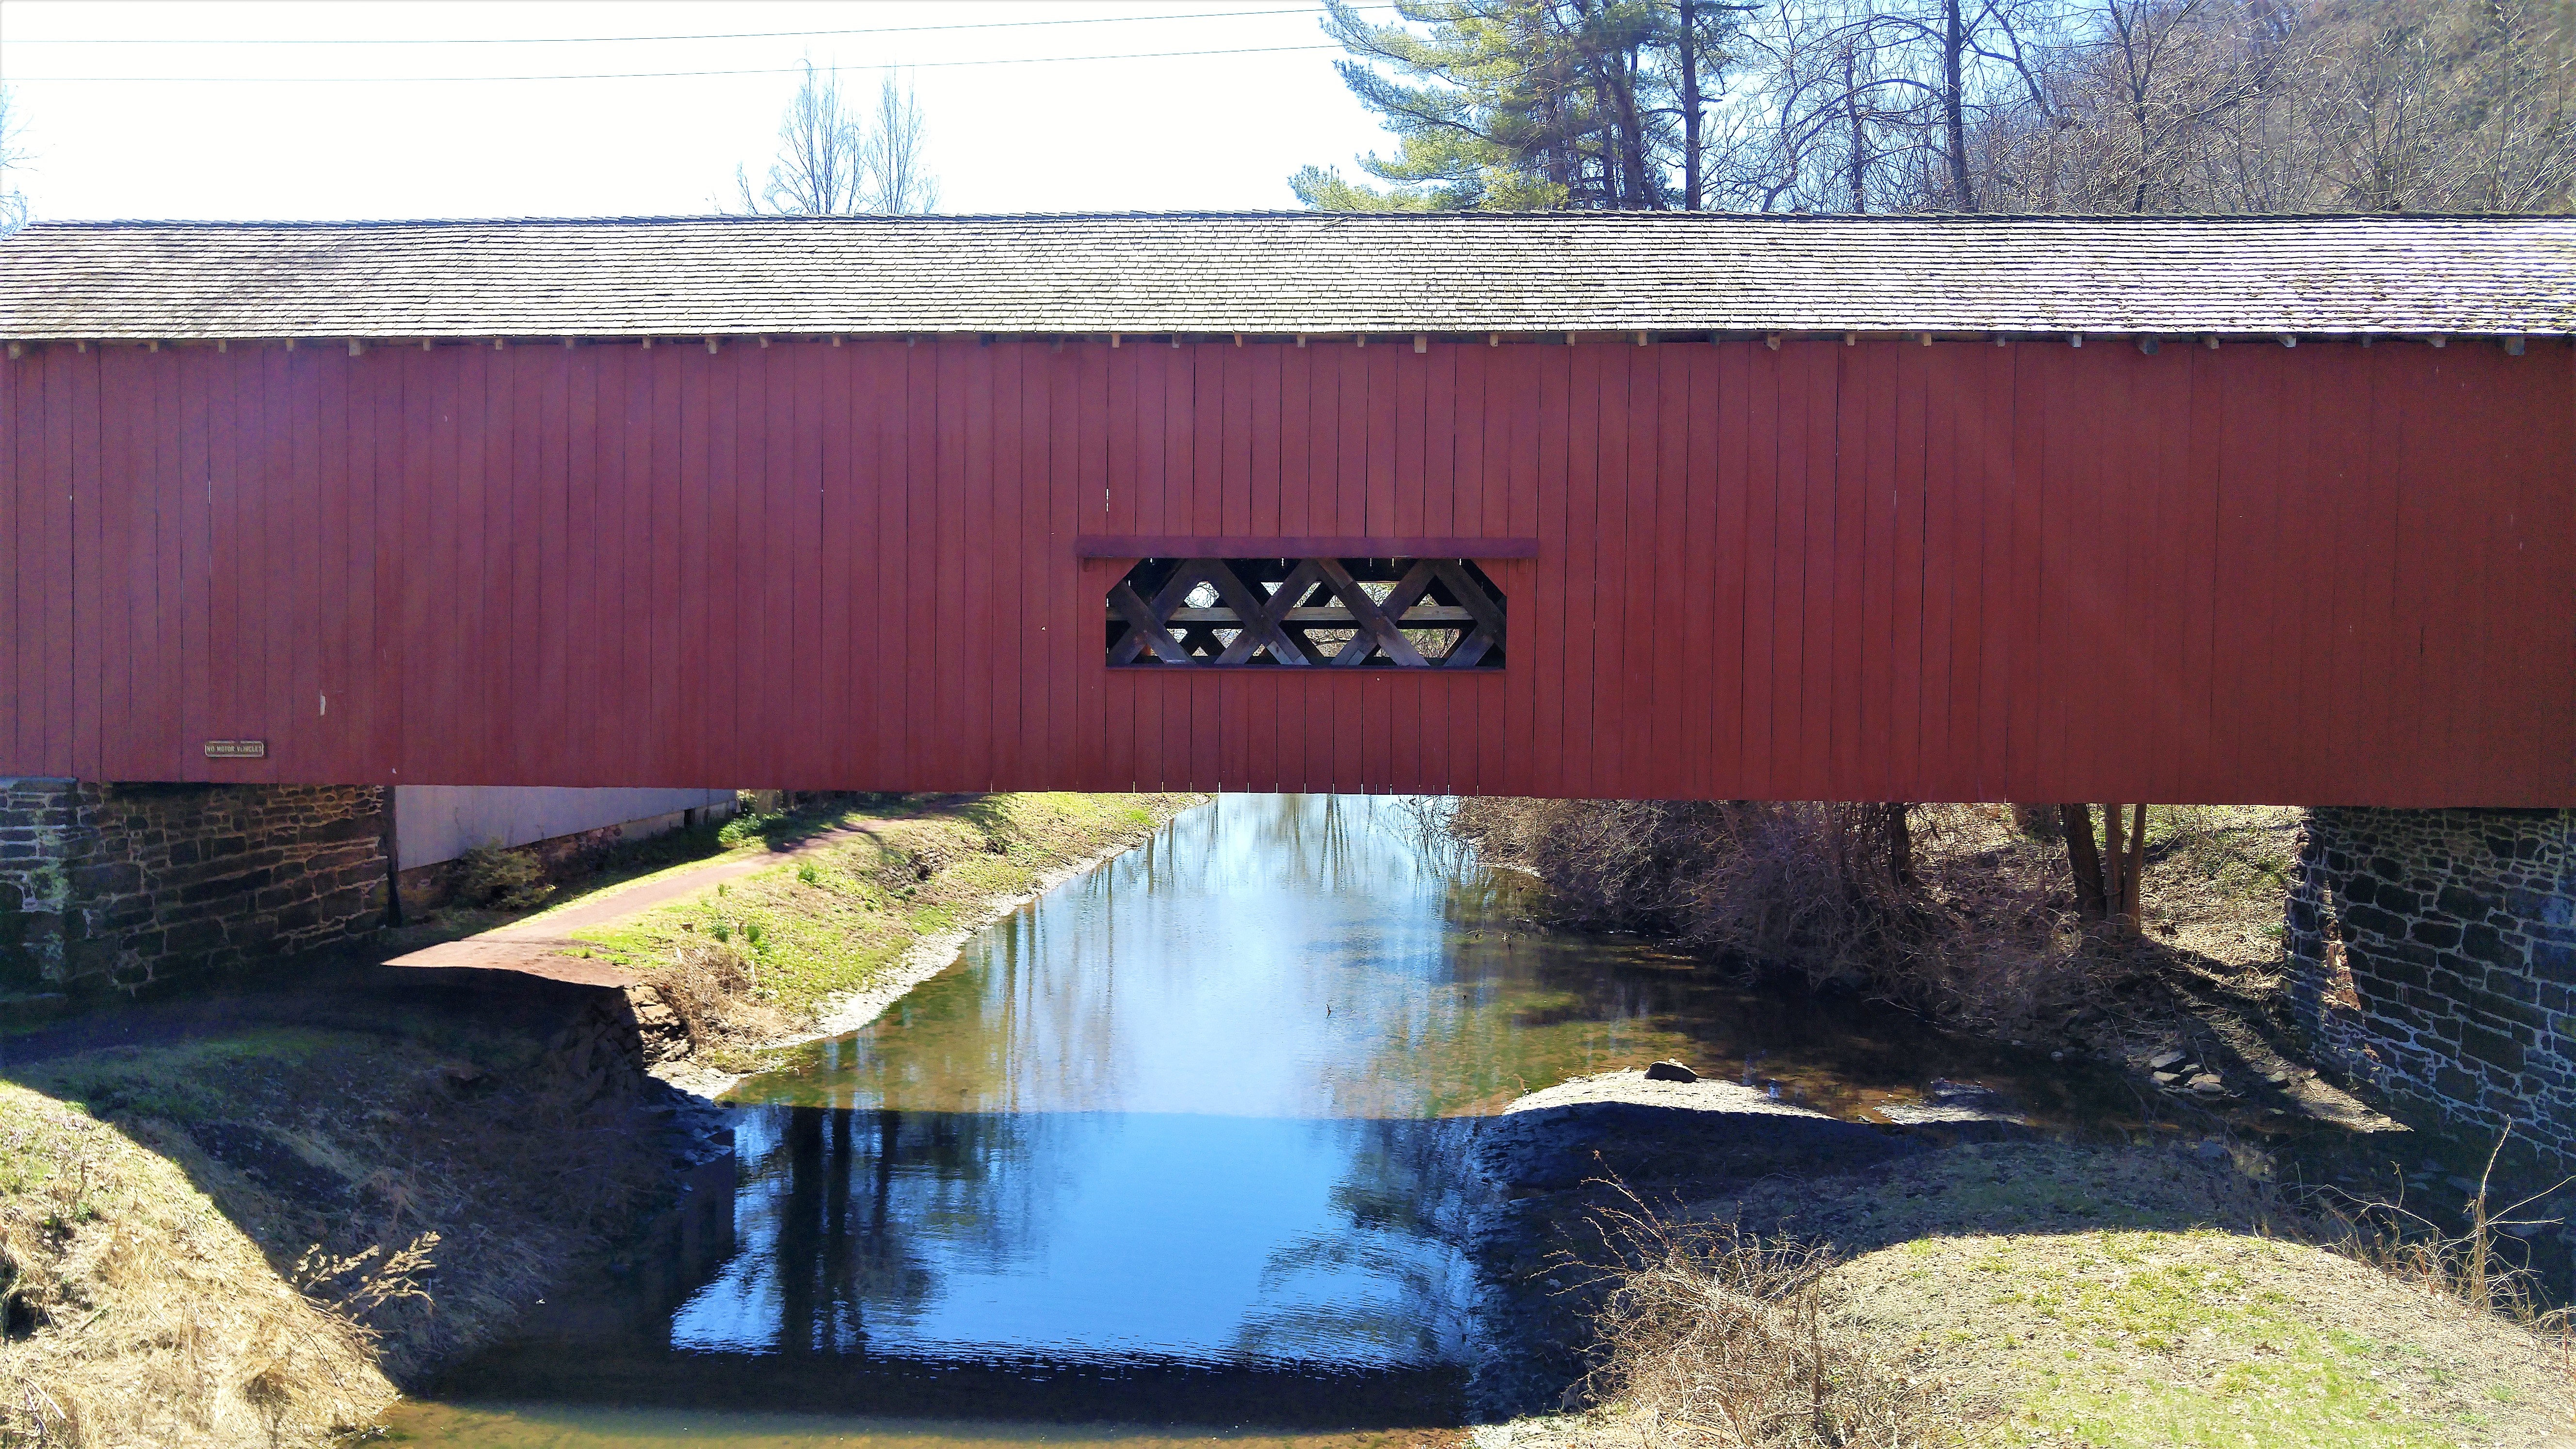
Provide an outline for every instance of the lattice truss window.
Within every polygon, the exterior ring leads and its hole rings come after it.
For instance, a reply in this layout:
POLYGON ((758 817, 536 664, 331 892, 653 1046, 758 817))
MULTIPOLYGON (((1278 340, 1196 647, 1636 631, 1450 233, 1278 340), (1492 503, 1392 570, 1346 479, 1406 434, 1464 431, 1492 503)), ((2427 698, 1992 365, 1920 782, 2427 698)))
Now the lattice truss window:
POLYGON ((1473 561, 1461 559, 1341 559, 1163 558, 1140 560, 1107 594, 1107 661, 1112 665, 1227 667, 1380 667, 1500 669, 1504 659, 1505 595, 1473 561))

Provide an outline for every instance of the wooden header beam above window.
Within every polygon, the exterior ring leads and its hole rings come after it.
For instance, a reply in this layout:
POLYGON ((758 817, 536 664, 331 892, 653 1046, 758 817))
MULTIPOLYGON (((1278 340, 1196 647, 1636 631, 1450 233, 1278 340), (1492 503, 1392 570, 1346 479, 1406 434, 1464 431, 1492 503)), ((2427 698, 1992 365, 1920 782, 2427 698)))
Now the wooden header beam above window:
POLYGON ((1537 538, 1375 537, 1279 537, 1093 536, 1076 540, 1076 556, 1088 559, 1185 558, 1389 558, 1534 559, 1540 554, 1537 538))

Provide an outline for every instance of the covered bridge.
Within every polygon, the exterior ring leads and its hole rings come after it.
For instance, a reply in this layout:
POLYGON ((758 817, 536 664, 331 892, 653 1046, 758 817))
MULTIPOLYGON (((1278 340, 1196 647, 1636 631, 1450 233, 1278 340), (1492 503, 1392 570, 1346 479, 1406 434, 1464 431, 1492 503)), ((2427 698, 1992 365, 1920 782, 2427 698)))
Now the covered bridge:
POLYGON ((1331 789, 1656 797, 2576 806, 2576 219, 2067 219, 1303 214, 261 224, 43 224, 0 247, 0 774, 93 780, 919 789, 1331 789))

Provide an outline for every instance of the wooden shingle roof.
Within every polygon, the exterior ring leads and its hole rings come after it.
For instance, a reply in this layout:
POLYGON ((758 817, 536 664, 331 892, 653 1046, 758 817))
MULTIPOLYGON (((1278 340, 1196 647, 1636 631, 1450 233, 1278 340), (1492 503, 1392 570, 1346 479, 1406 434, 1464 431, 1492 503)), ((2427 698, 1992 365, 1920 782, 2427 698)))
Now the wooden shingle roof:
POLYGON ((1369 214, 1267 213, 266 223, 38 223, 0 245, 0 339, 405 338, 920 333, 1285 333, 1555 331, 2224 334, 2576 333, 2576 218, 2308 217, 2229 218, 1763 217, 1709 214, 1369 214))

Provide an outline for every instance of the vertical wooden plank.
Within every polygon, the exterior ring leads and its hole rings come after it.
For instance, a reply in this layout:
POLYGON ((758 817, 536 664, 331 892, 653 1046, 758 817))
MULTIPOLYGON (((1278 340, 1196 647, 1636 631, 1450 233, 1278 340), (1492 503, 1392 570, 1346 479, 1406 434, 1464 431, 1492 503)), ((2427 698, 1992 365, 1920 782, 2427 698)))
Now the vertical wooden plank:
POLYGON ((1050 566, 1066 591, 1062 604, 1066 638, 1052 682, 1053 740, 1076 737, 1088 790, 1128 788, 1111 764, 1105 661, 1105 590, 1115 573, 1082 571, 1067 554, 1085 525, 1112 521, 1111 493, 1134 494, 1133 479, 1114 475, 1107 445, 1112 430, 1110 349, 1087 341, 1056 360, 1049 382, 1050 448, 1062 544, 1050 566))
MULTIPOLYGON (((1782 396, 1787 368, 1778 350, 1747 347, 1747 445, 1744 608, 1744 661, 1742 673, 1743 795, 1770 800, 1786 775, 1779 767, 1783 751, 1784 679, 1789 673, 1782 660, 1784 589, 1781 575, 1791 552, 1785 519, 1787 486, 1783 454, 1786 446, 1782 396)), ((1787 700, 1794 700, 1794 678, 1788 678, 1787 700)))
POLYGON ((625 348, 592 346, 569 355, 567 602, 574 621, 573 651, 567 660, 568 740, 586 755, 586 772, 595 780, 630 782, 643 778, 633 754, 633 728, 617 729, 614 722, 635 719, 640 711, 628 694, 629 678, 620 671, 629 621, 622 585, 628 570, 642 559, 619 552, 632 500, 620 465, 623 451, 618 439, 625 348))
POLYGON ((1421 533, 1432 536, 1460 536, 1458 498, 1459 456, 1460 358, 1473 350, 1446 343, 1433 345, 1422 361, 1424 377, 1421 533))
POLYGON ((2449 740, 2439 787, 2445 800, 2511 799, 2516 748, 2498 741, 2530 733, 2515 730, 2517 678, 2530 664, 2506 657, 2513 635, 2500 607, 2511 599, 2510 532, 2519 503, 2515 457, 2508 440, 2518 427, 2508 400, 2514 361, 2493 344, 2467 346, 2449 365, 2458 369, 2459 383, 2446 418, 2455 442, 2443 462, 2452 545, 2443 556, 2446 576, 2438 637, 2450 641, 2449 740))
POLYGON ((1079 764, 1072 748, 1046 753, 1043 736, 1052 698, 1052 644, 1059 628, 1058 563, 1073 550, 1071 538, 1056 547, 1057 528, 1049 469, 1046 406, 1050 352, 1046 344, 1025 341, 1008 345, 996 362, 1008 375, 997 405, 996 486, 999 491, 996 528, 1006 545, 996 564, 993 596, 997 627, 1006 641, 1007 671, 998 680, 995 726, 996 776, 1012 789, 1074 787, 1079 764))
MULTIPOLYGON (((240 528, 239 479, 243 448, 241 399, 256 369, 256 359, 217 354, 204 367, 208 448, 207 525, 204 555, 207 641, 203 715, 193 733, 198 739, 234 737, 243 723, 246 681, 258 663, 243 650, 238 543, 240 528)), ((192 761, 192 779, 212 779, 217 764, 192 761)))
POLYGON ((790 677, 796 623, 793 595, 797 511, 793 509, 792 352, 752 341, 735 349, 740 509, 734 566, 742 585, 733 643, 743 661, 733 759, 740 775, 769 788, 785 787, 786 700, 793 688, 790 677))
POLYGON ((1745 398, 1749 388, 1745 344, 1738 342, 1693 349, 1689 397, 1690 487, 1683 531, 1686 539, 1685 610, 1694 623, 1688 637, 1699 651, 1685 676, 1684 745, 1695 762, 1687 778, 1690 796, 1701 799, 1735 798, 1743 788, 1744 550, 1748 436, 1745 398), (1701 731, 1696 742, 1686 732, 1701 731))
POLYGON ((1031 691, 1031 674, 1038 663, 1026 648, 1042 621, 1027 572, 1026 537, 1032 526, 1044 526, 1028 506, 1033 481, 1022 474, 1021 412, 1025 343, 1001 343, 982 349, 990 368, 991 412, 988 471, 990 545, 975 551, 987 556, 982 594, 989 648, 980 665, 988 684, 990 730, 983 767, 991 789, 1017 789, 1026 771, 1019 753, 1019 727, 1033 697, 1043 700, 1043 679, 1031 691))
POLYGON ((1596 630, 1600 447, 1602 429, 1600 349, 1567 345, 1565 402, 1546 412, 1563 418, 1562 522, 1554 532, 1564 542, 1563 623, 1556 649, 1544 651, 1558 693, 1552 739, 1554 786, 1543 793, 1578 798, 1592 797, 1594 776, 1594 693, 1599 643, 1596 630))
POLYGON ((2154 381, 2151 426, 2158 475, 2156 486, 2157 547, 2146 585, 2156 598, 2157 740, 2152 796, 2158 800, 2181 800, 2186 766, 2185 739, 2197 683, 2190 666, 2192 606, 2187 594, 2192 535, 2202 521, 2193 508, 2189 348, 2177 348, 2150 371, 2154 381))
POLYGON ((1999 802, 2010 797, 2007 770, 2008 719, 2004 689, 2009 676, 2008 635, 2001 606, 2009 591, 2014 431, 2012 407, 2013 361, 2010 347, 1986 347, 1971 343, 1961 356, 1958 428, 1954 462, 1961 492, 1956 538, 1961 560, 1952 618, 1955 684, 1950 730, 1967 799, 1999 802))
POLYGON ((797 787, 825 718, 819 695, 819 617, 815 593, 821 543, 818 490, 820 427, 811 390, 820 343, 788 342, 764 350, 761 394, 765 419, 763 509, 764 538, 760 550, 764 604, 770 636, 766 653, 773 674, 758 685, 763 708, 765 774, 782 788, 797 787))
MULTIPOLYGON (((149 416, 135 451, 134 543, 124 587, 134 656, 130 662, 126 754, 128 778, 165 781, 180 778, 180 683, 184 670, 177 525, 183 494, 182 413, 178 391, 178 354, 175 350, 148 355, 135 379, 143 395, 134 403, 149 416)), ((0 600, 8 597, 6 562, 0 562, 0 600)), ((8 737, 4 711, 0 711, 0 741, 8 737)), ((0 508, 5 508, 6 481, 0 481, 0 508)), ((0 419, 9 415, 0 401, 0 419)))
POLYGON ((1338 417, 1336 437, 1336 506, 1329 534, 1351 536, 1369 533, 1370 455, 1369 447, 1371 382, 1368 351, 1362 346, 1333 347, 1337 365, 1338 417))
POLYGON ((1705 591, 1692 595, 1686 586, 1696 561, 1703 576, 1713 540, 1693 528, 1695 501, 1706 489, 1705 457, 1714 451, 1714 438, 1694 438, 1693 387, 1697 364, 1707 356, 1706 344, 1660 343, 1640 355, 1657 372, 1653 522, 1631 556, 1651 559, 1650 574, 1634 597, 1647 603, 1646 613, 1632 616, 1631 626, 1648 682, 1652 718, 1641 742, 1650 767, 1637 781, 1640 793, 1651 798, 1694 798, 1706 763, 1704 694, 1697 686, 1710 666, 1709 634, 1717 604, 1705 591))
POLYGON ((810 349, 800 362, 797 397, 801 449, 806 450, 812 540, 799 554, 805 565, 798 581, 803 613, 811 621, 810 672, 800 672, 810 691, 812 718, 797 731, 806 744, 799 761, 800 786, 839 788, 859 756, 851 727, 849 609, 852 527, 849 510, 851 349, 827 344, 810 349))
POLYGON ((2011 633, 2000 694, 2006 702, 2006 772, 2012 801, 2063 801, 2062 782, 2044 781, 2042 773, 2040 639, 2044 595, 2041 562, 2045 499, 2044 452, 2048 366, 2059 350, 2057 343, 2019 342, 2010 347, 2011 503, 2008 591, 2001 615, 2011 633))
POLYGON ((953 374, 943 369, 943 385, 957 388, 942 403, 963 416, 955 432, 963 484, 953 493, 943 488, 942 550, 956 549, 958 630, 943 674, 953 680, 955 709, 949 742, 954 753, 952 777, 973 790, 993 789, 991 742, 996 722, 994 691, 995 621, 991 592, 996 511, 993 446, 997 414, 995 353, 991 345, 960 343, 950 347, 958 366, 953 374))
POLYGON ((1307 347, 1277 349, 1279 377, 1279 430, 1277 528, 1284 536, 1312 536, 1313 496, 1316 488, 1315 433, 1311 414, 1314 352, 1307 347))
POLYGON ((636 372, 645 364, 640 345, 607 344, 591 347, 588 358, 593 467, 600 503, 594 531, 592 600, 601 617, 594 631, 601 650, 591 673, 603 703, 588 711, 591 748, 625 780, 654 779, 649 644, 654 599, 650 521, 649 416, 638 409, 636 372))
POLYGON ((1882 789, 1893 799, 1912 800, 1925 798, 1927 777, 1924 749, 1924 676, 1925 556, 1928 499, 1925 484, 1928 444, 1927 391, 1932 349, 1916 345, 1894 344, 1895 433, 1894 468, 1890 497, 1895 509, 1891 645, 1893 748, 1882 789))
POLYGON ((597 780, 594 762, 565 760, 562 747, 569 736, 573 656, 587 631, 587 621, 576 616, 570 537, 574 528, 571 414, 572 353, 558 346, 521 348, 532 374, 528 379, 538 411, 534 477, 537 515, 533 563, 541 637, 537 640, 539 697, 521 707, 538 725, 538 748, 554 763, 537 771, 547 783, 590 784, 597 780))
POLYGON ((1281 533, 1281 468, 1283 448, 1284 350, 1278 343, 1266 343, 1249 348, 1246 353, 1250 406, 1250 510, 1246 528, 1252 535, 1275 537, 1281 533))
POLYGON ((246 612, 262 667, 261 691, 252 705, 260 736, 272 741, 268 758, 241 766, 239 778, 268 783, 284 780, 283 770, 304 734, 296 695, 303 662, 290 655, 290 641, 298 637, 293 601, 305 584, 310 539, 299 527, 311 489, 297 475, 297 439, 301 421, 294 376, 297 358, 282 349, 261 352, 260 467, 246 481, 245 496, 251 505, 243 538, 253 571, 246 592, 257 602, 246 612))
POLYGON ((1212 365, 1208 378, 1221 392, 1221 428, 1212 430, 1221 440, 1221 501, 1217 532, 1225 536, 1243 536, 1253 532, 1253 422, 1254 406, 1252 353, 1242 346, 1209 346, 1202 351, 1202 361, 1212 365))
POLYGON ((1834 542, 1830 560, 1831 661, 1830 730, 1825 798, 1844 800, 1871 795, 1867 755, 1885 748, 1884 716, 1872 717, 1866 636, 1870 631, 1873 573, 1883 577, 1884 569, 1874 570, 1873 521, 1885 519, 1886 511, 1873 507, 1881 447, 1876 423, 1881 390, 1875 362, 1889 344, 1881 342, 1867 348, 1845 347, 1838 354, 1833 480, 1834 542))
POLYGON ((408 674, 408 640, 402 628, 407 586, 407 548, 412 543, 408 462, 414 450, 404 429, 409 354, 407 350, 380 354, 368 371, 373 453, 371 535, 371 630, 366 642, 370 672, 368 688, 371 780, 393 785, 405 750, 403 683, 408 674))
MULTIPOLYGON (((1433 488, 1431 513, 1458 538, 1487 537, 1484 506, 1486 491, 1486 368, 1491 348, 1471 346, 1446 348, 1447 408, 1438 415, 1449 439, 1445 461, 1445 481, 1433 488)), ((1443 772, 1434 785, 1446 793, 1464 795, 1489 793, 1485 741, 1492 726, 1487 722, 1487 707, 1497 699, 1488 683, 1446 692, 1441 711, 1445 727, 1443 772)))
POLYGON ((297 700, 296 709, 313 731, 312 757, 322 779, 344 783, 360 778, 357 746, 364 744, 356 672, 359 594, 351 587, 351 563, 361 524, 353 503, 364 482, 363 469, 353 473, 350 408, 353 374, 361 364, 344 353, 325 353, 315 358, 308 386, 316 395, 318 430, 308 438, 315 458, 316 480, 311 500, 317 522, 315 555, 316 592, 304 617, 313 633, 316 669, 308 679, 313 691, 297 700))
MULTIPOLYGON (((1838 731, 1857 719, 1861 729, 1856 739, 1837 733, 1838 773, 1849 781, 1849 797, 1876 800, 1892 798, 1888 779, 1901 728, 1895 716, 1892 676, 1895 594, 1895 535, 1894 458, 1897 441, 1894 367, 1901 343, 1879 339, 1846 351, 1849 374, 1862 390, 1857 410, 1863 429, 1857 460, 1843 471, 1843 481, 1859 483, 1859 498, 1845 501, 1845 514, 1859 528, 1858 548, 1845 547, 1845 558, 1859 558, 1859 578, 1838 580, 1838 593, 1852 597, 1858 607, 1849 614, 1854 635, 1844 656, 1850 669, 1855 709, 1838 719, 1838 731)), ((1838 598, 1838 629, 1844 615, 1838 598)))
POLYGON ((80 354, 65 372, 66 385, 59 416, 70 452, 70 470, 58 476, 58 486, 68 485, 67 517, 70 558, 68 681, 69 711, 58 727, 62 742, 55 751, 70 762, 70 774, 93 780, 103 777, 101 687, 109 649, 101 584, 105 569, 101 371, 105 347, 80 354))
POLYGON ((641 445, 628 455, 649 482, 647 517, 641 523, 651 586, 644 592, 652 602, 639 670, 651 693, 649 777, 671 786, 700 783, 689 777, 690 751, 680 709, 683 670, 695 667, 682 657, 689 643, 686 625, 690 603, 677 588, 684 575, 683 529, 694 526, 684 474, 688 469, 684 417, 683 354, 675 347, 648 349, 638 346, 630 374, 629 425, 641 445))
POLYGON ((1387 531, 1405 537, 1425 534, 1425 490, 1428 463, 1429 355, 1413 353, 1409 348, 1388 348, 1387 357, 1394 375, 1392 418, 1393 453, 1390 461, 1388 497, 1391 509, 1386 515, 1387 531))
POLYGON ((1499 762, 1488 762, 1489 790, 1509 795, 1536 793, 1538 776, 1539 680, 1538 630, 1555 601, 1548 597, 1563 555, 1563 534, 1542 534, 1538 493, 1541 462, 1540 348, 1520 344, 1496 350, 1488 370, 1487 432, 1490 476, 1494 479, 1488 498, 1499 496, 1499 509, 1489 509, 1489 520, 1498 512, 1504 534, 1537 538, 1539 556, 1532 560, 1493 564, 1491 575, 1507 596, 1507 624, 1504 709, 1499 729, 1487 735, 1487 746, 1499 751, 1499 762))
POLYGON ((898 790, 913 771, 912 720, 922 692, 912 672, 912 608, 917 585, 911 571, 915 547, 912 507, 917 490, 910 472, 912 436, 927 400, 916 397, 911 370, 918 350, 904 342, 888 340, 862 344, 871 448, 870 487, 874 520, 873 542, 875 570, 866 629, 873 641, 867 681, 873 699, 878 767, 889 788, 898 790))
MULTIPOLYGON (((26 412, 31 380, 42 366, 43 352, 35 351, 30 358, 0 359, 0 602, 13 622, 31 618, 34 524, 31 505, 21 492, 38 473, 33 465, 21 467, 20 450, 33 447, 42 430, 30 427, 26 412)), ((31 631, 14 626, 0 636, 0 750, 14 770, 37 758, 32 743, 20 737, 21 724, 40 696, 40 683, 24 661, 35 640, 31 631)))
MULTIPOLYGON (((888 413, 895 408, 880 360, 886 349, 871 340, 851 339, 834 352, 835 368, 827 387, 826 417, 839 416, 845 461, 829 475, 840 500, 834 514, 845 533, 841 571, 827 575, 827 593, 844 616, 846 671, 842 765, 859 788, 886 790, 886 766, 893 746, 885 731, 884 697, 892 685, 884 653, 894 600, 880 563, 889 509, 883 464, 888 413)), ((827 433, 826 456, 834 444, 827 433)))
POLYGON ((1590 685, 1580 696, 1589 746, 1583 756, 1588 772, 1588 794, 1627 796, 1628 777, 1636 757, 1630 726, 1639 702, 1629 649, 1632 507, 1651 457, 1637 456, 1639 415, 1652 416, 1651 403, 1633 394, 1635 348, 1614 343, 1583 347, 1577 358, 1578 371, 1587 360, 1596 368, 1596 383, 1576 404, 1596 409, 1596 430, 1591 449, 1591 570, 1585 592, 1589 626, 1581 638, 1590 658, 1590 685))
POLYGON ((1653 351, 1616 343, 1601 349, 1605 386, 1599 526, 1600 531, 1597 639, 1600 652, 1593 690, 1598 736, 1609 744, 1598 781, 1605 791, 1629 799, 1641 794, 1637 777, 1646 761, 1642 728, 1651 712, 1651 668, 1638 630, 1651 603, 1649 571, 1655 554, 1645 534, 1655 514, 1654 429, 1660 413, 1653 351))
POLYGON ((1797 799, 1823 798, 1827 792, 1830 724, 1834 434, 1839 356, 1834 343, 1805 342, 1786 344, 1781 423, 1785 445, 1780 469, 1785 508, 1781 519, 1782 579, 1781 639, 1775 665, 1787 673, 1780 702, 1784 716, 1774 730, 1784 772, 1773 784, 1797 799))
POLYGON ((1919 573, 1913 670, 1916 683, 1916 783, 1910 786, 1911 798, 1954 802, 1972 797, 1962 786, 1951 734, 1954 689, 1958 681, 1952 651, 1952 620, 1962 563, 1958 532, 1962 480, 1959 466, 1962 344, 1945 342, 1923 349, 1910 395, 1919 416, 1921 451, 1917 476, 1919 573))
POLYGON ((94 574, 97 617, 88 627, 96 652, 90 779, 132 778, 125 743, 133 637, 130 614, 136 448, 149 449, 148 412, 138 417, 139 354, 130 349, 101 349, 98 360, 99 376, 90 416, 98 450, 93 520, 86 530, 95 540, 94 574))

